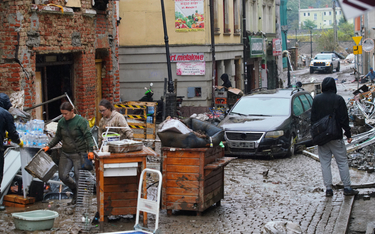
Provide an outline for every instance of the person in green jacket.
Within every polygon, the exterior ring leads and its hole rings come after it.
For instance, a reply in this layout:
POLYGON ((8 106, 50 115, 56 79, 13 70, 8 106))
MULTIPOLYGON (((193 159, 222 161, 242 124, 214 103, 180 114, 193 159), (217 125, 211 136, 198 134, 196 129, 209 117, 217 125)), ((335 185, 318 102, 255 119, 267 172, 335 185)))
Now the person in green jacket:
POLYGON ((84 157, 88 157, 90 159, 94 159, 93 150, 94 144, 88 121, 84 118, 74 113, 73 107, 69 102, 65 102, 60 106, 60 110, 63 117, 59 120, 55 136, 43 150, 46 151, 53 147, 61 141, 62 143, 62 151, 59 162, 59 177, 62 182, 70 188, 73 194, 72 200, 70 204, 74 205, 76 203, 77 193, 77 184, 79 180, 79 173, 84 161, 84 157), (71 170, 74 166, 74 179, 68 175, 71 170))

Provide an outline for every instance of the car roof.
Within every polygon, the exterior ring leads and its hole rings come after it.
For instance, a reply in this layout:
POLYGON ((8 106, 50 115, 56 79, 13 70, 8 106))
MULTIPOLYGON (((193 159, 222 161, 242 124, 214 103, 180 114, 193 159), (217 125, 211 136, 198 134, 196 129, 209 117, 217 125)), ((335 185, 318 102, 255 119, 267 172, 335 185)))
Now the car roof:
POLYGON ((282 89, 264 90, 255 92, 251 94, 245 96, 247 99, 247 97, 250 98, 254 96, 257 96, 262 95, 262 97, 282 98, 291 98, 297 94, 308 94, 308 92, 307 92, 302 89, 294 89, 288 88, 290 89, 282 89))

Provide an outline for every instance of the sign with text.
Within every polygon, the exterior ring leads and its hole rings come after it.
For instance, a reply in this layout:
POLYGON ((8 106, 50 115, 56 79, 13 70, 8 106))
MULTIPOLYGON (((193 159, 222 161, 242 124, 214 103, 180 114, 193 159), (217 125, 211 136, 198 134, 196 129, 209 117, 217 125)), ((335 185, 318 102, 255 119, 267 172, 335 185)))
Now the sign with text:
POLYGON ((184 54, 171 54, 170 57, 170 61, 173 62, 189 62, 198 61, 202 62, 205 61, 204 57, 204 53, 186 53, 184 54))
POLYGON ((205 75, 205 62, 185 62, 183 63, 177 62, 176 66, 177 70, 176 74, 180 76, 187 75, 205 75))
POLYGON ((272 40, 273 50, 273 56, 278 56, 282 54, 282 40, 278 38, 276 38, 272 40))
POLYGON ((263 38, 250 38, 250 58, 258 57, 262 57, 264 54, 263 38))
POLYGON ((204 0, 175 0, 175 29, 177 32, 198 31, 204 31, 204 0))

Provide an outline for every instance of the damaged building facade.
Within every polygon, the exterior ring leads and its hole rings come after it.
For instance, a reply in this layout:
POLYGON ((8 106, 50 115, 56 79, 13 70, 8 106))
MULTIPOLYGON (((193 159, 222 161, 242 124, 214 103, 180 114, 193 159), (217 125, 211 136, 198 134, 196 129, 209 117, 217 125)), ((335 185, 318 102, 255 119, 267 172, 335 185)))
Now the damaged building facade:
MULTIPOLYGON (((119 81, 117 31, 118 15, 116 11, 118 2, 105 0, 56 0, 52 1, 36 0, 0 0, 0 91, 9 94, 19 91, 24 91, 25 100, 24 107, 30 107, 49 100, 67 93, 77 108, 78 113, 88 119, 99 115, 97 105, 102 97, 115 102, 120 100, 119 81)), ((59 107, 64 98, 34 109, 33 114, 35 118, 48 120, 60 115, 59 107)))

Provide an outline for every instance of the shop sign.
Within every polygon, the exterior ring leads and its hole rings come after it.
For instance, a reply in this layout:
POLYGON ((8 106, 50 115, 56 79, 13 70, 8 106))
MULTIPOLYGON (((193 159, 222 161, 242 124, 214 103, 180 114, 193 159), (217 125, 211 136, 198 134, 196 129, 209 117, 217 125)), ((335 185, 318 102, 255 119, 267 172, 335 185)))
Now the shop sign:
POLYGON ((250 38, 250 58, 258 57, 262 57, 264 55, 264 51, 263 38, 250 38))
POLYGON ((178 62, 176 64, 176 70, 177 70, 176 74, 180 76, 187 75, 205 75, 205 62, 186 62, 182 63, 178 62))
POLYGON ((278 38, 276 38, 272 40, 273 50, 273 56, 278 56, 282 54, 282 40, 278 38))
POLYGON ((170 61, 173 62, 189 62, 198 61, 202 62, 205 61, 204 57, 204 53, 186 53, 184 54, 174 54, 170 55, 170 61))
POLYGON ((175 4, 175 29, 177 32, 200 31, 204 31, 204 0, 174 0, 175 4))

